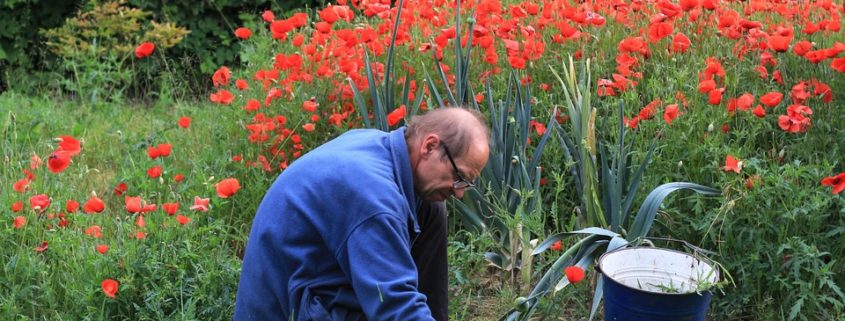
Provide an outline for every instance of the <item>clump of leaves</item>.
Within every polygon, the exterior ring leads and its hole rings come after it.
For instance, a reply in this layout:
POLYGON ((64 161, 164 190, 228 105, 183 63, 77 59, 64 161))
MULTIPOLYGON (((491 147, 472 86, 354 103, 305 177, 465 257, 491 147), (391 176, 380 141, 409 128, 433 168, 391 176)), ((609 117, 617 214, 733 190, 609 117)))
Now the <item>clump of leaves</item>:
MULTIPOLYGON (((179 44, 190 31, 171 23, 162 23, 148 20, 152 13, 139 9, 126 6, 125 0, 100 3, 93 1, 88 4, 88 10, 80 10, 74 17, 70 18, 61 27, 39 31, 47 39, 46 48, 60 58, 56 69, 60 74, 57 79, 64 90, 78 95, 93 103, 106 99, 117 101, 122 99, 126 90, 133 87, 146 88, 162 75, 160 62, 149 62, 142 64, 134 64, 135 48, 143 42, 153 42, 156 51, 166 49, 179 44)), ((163 65, 167 69, 167 61, 163 65)))
POLYGON ((95 4, 87 11, 80 11, 73 17, 68 19, 62 27, 39 30, 47 39, 46 45, 49 50, 60 57, 74 59, 84 59, 91 55, 101 56, 111 54, 122 56, 131 54, 136 46, 142 42, 147 41, 153 42, 159 50, 172 47, 179 43, 190 31, 171 23, 160 23, 153 21, 146 21, 152 14, 143 10, 126 6, 125 0, 95 4))

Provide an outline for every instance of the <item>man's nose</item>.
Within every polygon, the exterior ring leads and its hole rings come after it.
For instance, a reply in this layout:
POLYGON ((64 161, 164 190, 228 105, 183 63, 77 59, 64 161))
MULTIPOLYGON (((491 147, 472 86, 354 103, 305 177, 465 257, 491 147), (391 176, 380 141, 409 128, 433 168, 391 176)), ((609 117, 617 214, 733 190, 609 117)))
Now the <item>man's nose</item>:
POLYGON ((455 197, 459 199, 462 198, 466 189, 464 188, 457 189, 453 188, 453 194, 455 197))

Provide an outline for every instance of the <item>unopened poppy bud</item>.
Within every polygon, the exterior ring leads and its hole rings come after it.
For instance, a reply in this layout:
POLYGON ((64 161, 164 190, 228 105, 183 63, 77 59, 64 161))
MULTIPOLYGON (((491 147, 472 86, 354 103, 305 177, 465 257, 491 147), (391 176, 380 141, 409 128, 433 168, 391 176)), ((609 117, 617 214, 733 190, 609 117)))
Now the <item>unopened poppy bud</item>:
POLYGON ((527 312, 530 307, 530 302, 527 298, 523 297, 518 297, 515 301, 515 309, 520 312, 527 312))
POLYGON ((713 123, 710 123, 707 128, 707 132, 713 132, 715 128, 713 123))

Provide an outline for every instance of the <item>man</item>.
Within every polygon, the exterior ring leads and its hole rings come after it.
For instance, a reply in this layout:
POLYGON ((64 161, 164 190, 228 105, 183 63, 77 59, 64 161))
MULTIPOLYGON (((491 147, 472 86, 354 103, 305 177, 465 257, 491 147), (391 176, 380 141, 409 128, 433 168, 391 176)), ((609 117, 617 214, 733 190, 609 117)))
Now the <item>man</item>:
POLYGON ((486 164, 489 154, 489 134, 482 116, 474 111, 458 108, 441 108, 411 119, 408 126, 389 133, 373 130, 352 130, 304 155, 283 172, 268 191, 259 207, 253 223, 244 259, 235 310, 235 320, 369 320, 374 321, 447 320, 446 228, 443 201, 450 196, 461 197, 486 164))

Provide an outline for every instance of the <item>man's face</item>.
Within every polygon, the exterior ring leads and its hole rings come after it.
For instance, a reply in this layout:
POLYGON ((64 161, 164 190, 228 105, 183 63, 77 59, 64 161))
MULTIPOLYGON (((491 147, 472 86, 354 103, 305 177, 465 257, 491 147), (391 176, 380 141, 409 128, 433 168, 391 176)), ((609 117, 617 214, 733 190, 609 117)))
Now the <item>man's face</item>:
POLYGON ((427 201, 442 201, 453 195, 458 198, 462 197, 464 193, 478 176, 486 163, 489 156, 489 150, 486 144, 476 144, 470 147, 469 151, 460 157, 452 157, 449 147, 440 142, 432 149, 430 154, 423 158, 414 170, 415 187, 419 195, 427 201))

